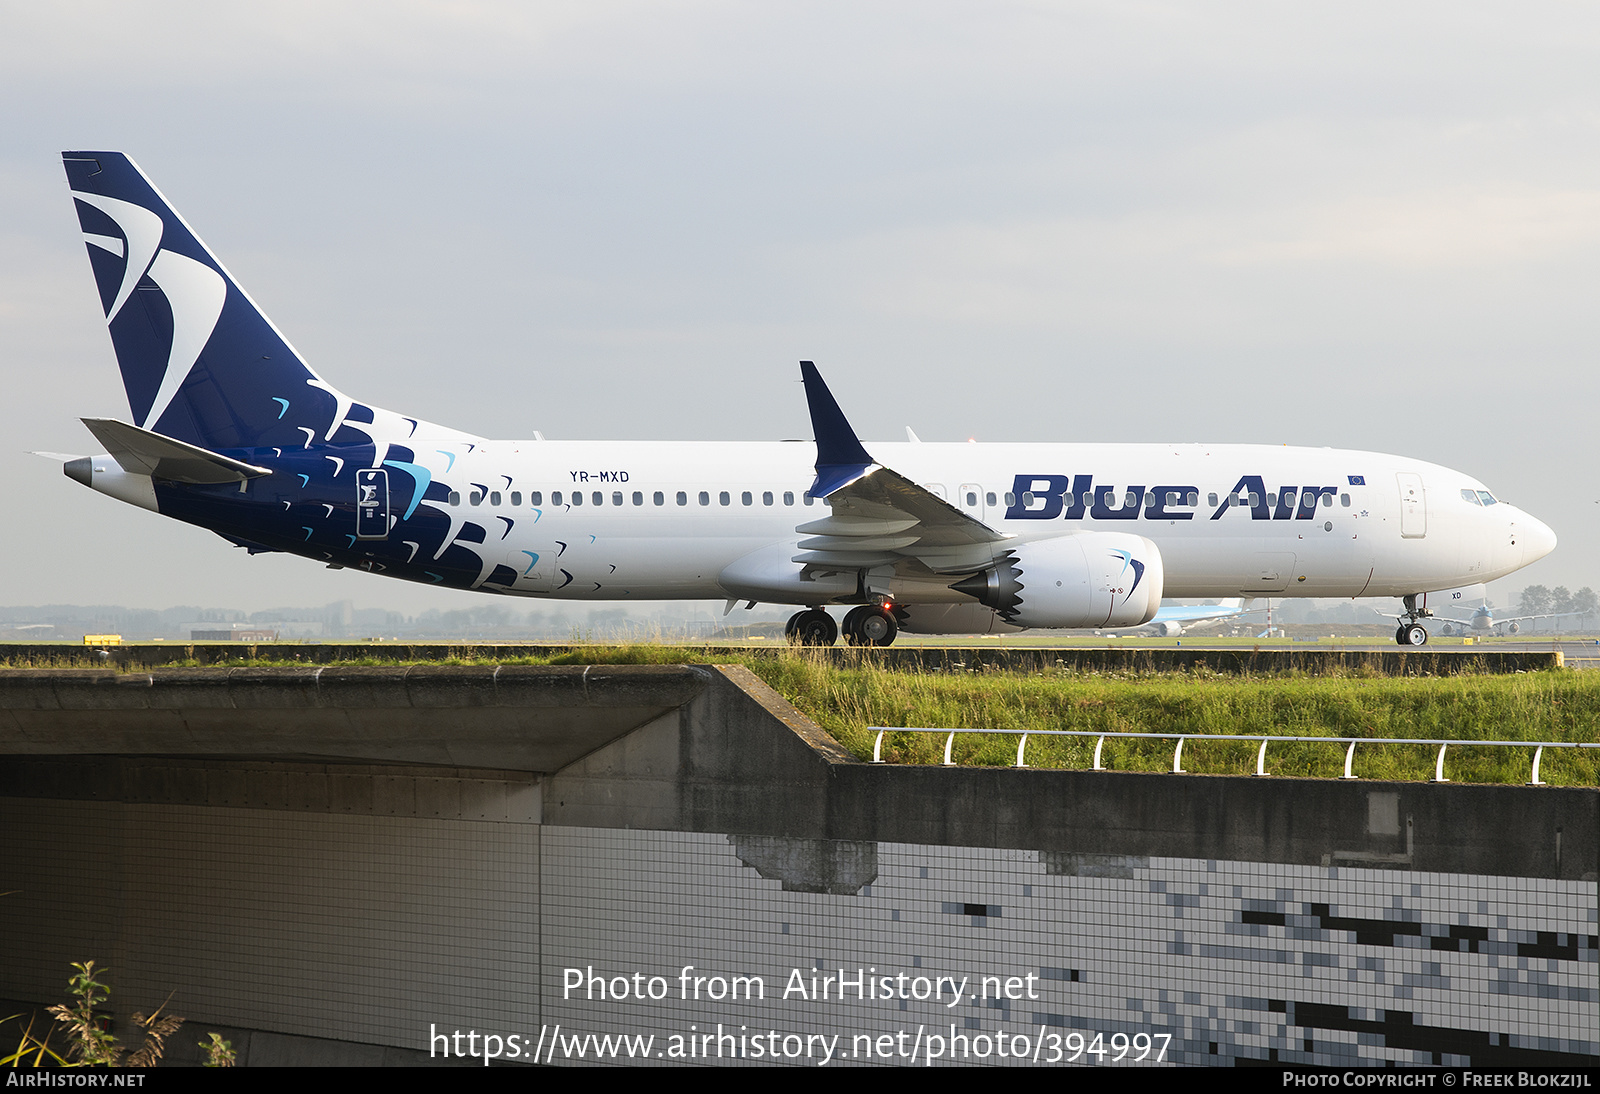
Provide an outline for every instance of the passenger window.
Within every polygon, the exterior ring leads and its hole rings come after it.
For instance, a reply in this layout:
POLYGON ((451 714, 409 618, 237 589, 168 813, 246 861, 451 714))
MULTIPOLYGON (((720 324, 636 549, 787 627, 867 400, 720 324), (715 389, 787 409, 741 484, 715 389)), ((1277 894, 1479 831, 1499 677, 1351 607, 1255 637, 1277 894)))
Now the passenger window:
POLYGON ((1123 506, 1125 508, 1131 508, 1136 507, 1138 503, 1138 498, 1132 490, 1125 492, 1123 506))
POLYGON ((614 491, 612 495, 612 505, 620 506, 624 504, 623 494, 619 491, 614 491))
POLYGON ((783 494, 783 504, 787 506, 792 506, 794 503, 794 494, 790 491, 785 491, 783 494))
POLYGON ((653 504, 656 506, 660 506, 664 505, 664 493, 660 491, 653 492, 653 504))
POLYGON ((986 504, 992 507, 997 504, 996 494, 993 492, 988 492, 986 495, 986 504))
POLYGON ((502 497, 500 492, 496 491, 491 493, 489 499, 492 506, 500 506, 502 502, 502 497))
POLYGON ((632 502, 634 506, 642 506, 644 503, 644 496, 642 492, 635 491, 632 496, 632 502))
POLYGON ((1187 499, 1187 504, 1190 506, 1198 506, 1198 500, 1199 498, 1198 491, 1189 491, 1187 499))
POLYGON ((581 506, 583 503, 583 496, 581 492, 574 491, 570 495, 570 504, 577 506, 581 506))
POLYGON ((700 491, 698 494, 698 501, 701 506, 708 506, 710 503, 710 496, 708 492, 704 491, 700 491))
POLYGON ((969 507, 975 507, 977 504, 977 496, 976 492, 968 492, 966 495, 966 505, 969 507))
POLYGON ((1325 507, 1331 507, 1333 500, 1332 495, 1328 493, 1321 493, 1321 504, 1325 507))
POLYGON ((676 494, 676 503, 680 506, 686 506, 688 503, 688 497, 686 492, 682 491, 678 491, 676 494))
POLYGON ((763 504, 767 506, 770 506, 774 504, 774 494, 770 491, 765 491, 762 496, 763 504))
POLYGON ((805 492, 802 497, 804 506, 809 506, 813 505, 815 500, 809 492, 805 492))
POLYGON ((478 491, 472 491, 469 498, 470 504, 474 506, 480 505, 483 499, 483 494, 478 491))
POLYGON ((725 491, 721 491, 719 494, 719 505, 726 506, 730 504, 731 500, 729 492, 725 491))
POLYGON ((604 501, 604 496, 602 492, 597 491, 592 493, 592 502, 596 505, 602 505, 604 501))
POLYGON ((519 507, 521 504, 521 493, 517 491, 513 491, 510 495, 510 504, 514 507, 519 507))
POLYGON ((1351 507, 1351 496, 1347 493, 1340 493, 1340 503, 1342 507, 1351 507))
POLYGON ((1219 499, 1217 494, 1213 492, 1214 493, 1208 493, 1208 499, 1207 504, 1211 507, 1216 507, 1219 503, 1219 499))
POLYGON ((745 506, 749 506, 753 504, 753 497, 752 493, 748 491, 741 492, 741 503, 745 506))
POLYGON ((1015 496, 1013 492, 1005 492, 1004 497, 1005 503, 1008 508, 1015 506, 1016 502, 1015 496))
POLYGON ((1277 494, 1273 492, 1269 492, 1266 496, 1266 502, 1268 507, 1275 507, 1277 503, 1277 494))
POLYGON ((1249 507, 1253 508, 1258 507, 1261 503, 1260 495, 1253 492, 1248 494, 1249 507))
POLYGON ((530 493, 530 504, 535 507, 542 506, 542 492, 538 491, 534 491, 530 493))
POLYGON ((459 492, 451 491, 448 496, 448 504, 452 506, 459 506, 461 502, 461 496, 459 492))

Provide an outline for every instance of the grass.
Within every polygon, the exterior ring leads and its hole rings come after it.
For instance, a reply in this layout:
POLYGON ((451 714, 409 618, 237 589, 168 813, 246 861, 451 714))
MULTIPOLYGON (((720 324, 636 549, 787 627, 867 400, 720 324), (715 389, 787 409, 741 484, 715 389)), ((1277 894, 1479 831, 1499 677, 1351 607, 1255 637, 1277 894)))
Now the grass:
MULTIPOLYGON (((1263 675, 1039 673, 932 674, 887 671, 873 667, 837 668, 799 657, 750 664, 754 670, 861 758, 871 758, 874 726, 1001 729, 1019 733, 1046 729, 1201 734, 1256 734, 1369 738, 1379 737, 1600 742, 1600 674, 1561 672, 1433 677, 1263 675)), ((1533 750, 1461 747, 1448 751, 1445 774, 1453 781, 1524 783, 1529 778, 1533 750)), ((1355 773, 1365 778, 1424 779, 1432 776, 1436 747, 1387 745, 1356 749, 1355 773)), ((1277 775, 1338 776, 1343 772, 1344 747, 1330 743, 1269 744, 1267 769, 1277 775)), ((1251 774, 1257 742, 1188 742, 1184 749, 1184 770, 1196 773, 1251 774)), ((1544 752, 1540 779, 1553 785, 1596 786, 1600 779, 1600 750, 1553 749, 1544 752)), ((1105 742, 1102 762, 1114 770, 1169 770, 1174 742, 1111 740, 1105 742)), ((1091 768, 1095 739, 1036 737, 1028 744, 1028 766, 1091 768)), ((958 737, 953 755, 958 764, 1014 764, 1018 737, 958 737)), ((941 763, 944 735, 889 733, 883 757, 893 763, 941 763)))
MULTIPOLYGON (((573 647, 538 656, 494 658, 502 664, 740 664, 749 668, 863 760, 873 753, 871 726, 998 729, 1017 733, 1054 729, 1195 734, 1252 734, 1369 738, 1380 737, 1600 742, 1600 672, 1559 671, 1441 676, 1377 676, 1367 670, 1243 675, 1208 672, 920 671, 880 667, 868 657, 851 659, 786 648, 755 651, 640 643, 573 647)), ((1533 749, 1477 748, 1450 748, 1445 773, 1454 782, 1525 783, 1530 775, 1533 749)), ((1355 774, 1365 778, 1418 780, 1432 777, 1436 747, 1375 745, 1356 749, 1355 774)), ((1334 777, 1343 773, 1344 748, 1336 743, 1269 744, 1266 769, 1277 775, 1334 777)), ((1191 741, 1184 746, 1184 769, 1199 774, 1248 774, 1254 770, 1256 743, 1191 741)), ((1600 786, 1600 750, 1550 749, 1544 753, 1540 778, 1553 785, 1600 786)), ((1102 761, 1113 770, 1170 770, 1174 741, 1106 740, 1102 761)), ((1029 767, 1090 768, 1095 739, 1033 737, 1026 750, 1029 767)), ((1015 762, 1017 736, 957 736, 954 758, 962 764, 1009 765, 1015 762)), ((884 759, 900 763, 940 763, 944 735, 891 733, 885 737, 884 759)), ((240 658, 236 667, 304 666, 304 662, 240 658)), ((394 665, 399 659, 367 656, 338 662, 349 665, 394 665)), ((467 656, 430 663, 473 664, 467 656)))

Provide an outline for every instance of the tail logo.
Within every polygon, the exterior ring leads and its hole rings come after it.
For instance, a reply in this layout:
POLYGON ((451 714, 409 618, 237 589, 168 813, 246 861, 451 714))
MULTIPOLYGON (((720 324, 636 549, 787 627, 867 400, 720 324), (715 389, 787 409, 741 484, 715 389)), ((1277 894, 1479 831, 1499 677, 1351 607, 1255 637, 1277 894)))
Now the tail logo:
POLYGON ((108 327, 121 314, 141 280, 148 277, 164 295, 172 314, 173 332, 165 369, 153 399, 138 425, 151 430, 173 400, 215 330, 227 296, 227 284, 219 273, 201 262, 160 246, 165 231, 161 216, 137 204, 97 194, 74 190, 73 197, 107 215, 122 232, 126 243, 114 237, 85 232, 86 243, 124 259, 123 277, 107 313, 108 327))

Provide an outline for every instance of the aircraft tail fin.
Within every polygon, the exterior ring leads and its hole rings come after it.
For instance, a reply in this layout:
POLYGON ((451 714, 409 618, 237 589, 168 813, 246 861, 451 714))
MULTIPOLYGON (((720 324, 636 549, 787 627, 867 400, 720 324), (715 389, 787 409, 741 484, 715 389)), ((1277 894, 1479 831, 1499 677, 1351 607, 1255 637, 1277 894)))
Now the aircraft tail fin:
POLYGON ((64 152, 63 159, 134 421, 139 428, 209 450, 277 446, 301 447, 315 440, 334 440, 352 402, 324 382, 305 362, 132 160, 120 152, 64 152))

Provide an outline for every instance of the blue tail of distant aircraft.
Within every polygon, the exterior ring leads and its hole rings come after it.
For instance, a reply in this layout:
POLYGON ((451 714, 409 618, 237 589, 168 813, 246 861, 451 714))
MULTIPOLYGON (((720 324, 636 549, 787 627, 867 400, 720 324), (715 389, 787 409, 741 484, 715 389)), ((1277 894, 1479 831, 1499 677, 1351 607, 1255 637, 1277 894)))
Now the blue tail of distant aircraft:
POLYGON ((211 450, 307 445, 313 441, 332 441, 353 410, 370 419, 370 414, 327 385, 302 359, 131 159, 119 152, 65 152, 63 159, 136 426, 211 450))

